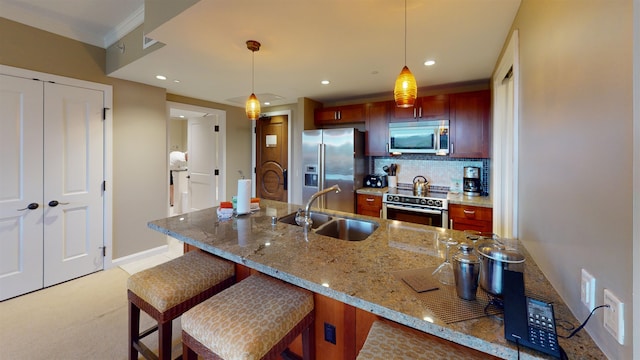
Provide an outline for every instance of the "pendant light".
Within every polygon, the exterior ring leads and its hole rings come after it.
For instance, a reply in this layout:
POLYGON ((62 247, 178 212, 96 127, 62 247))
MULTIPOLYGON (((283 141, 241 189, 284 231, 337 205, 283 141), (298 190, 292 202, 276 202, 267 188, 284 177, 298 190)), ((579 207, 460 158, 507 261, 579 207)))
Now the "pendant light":
POLYGON ((258 41, 252 40, 248 40, 246 43, 247 47, 252 53, 252 92, 246 102, 245 108, 248 119, 253 120, 257 120, 260 115, 260 103, 254 93, 254 55, 256 51, 259 51, 261 45, 258 41))
POLYGON ((407 41, 407 1, 405 0, 405 54, 405 65, 395 82, 394 93, 394 99, 397 107, 406 108, 413 107, 417 96, 417 86, 415 78, 409 69, 406 65, 407 41))

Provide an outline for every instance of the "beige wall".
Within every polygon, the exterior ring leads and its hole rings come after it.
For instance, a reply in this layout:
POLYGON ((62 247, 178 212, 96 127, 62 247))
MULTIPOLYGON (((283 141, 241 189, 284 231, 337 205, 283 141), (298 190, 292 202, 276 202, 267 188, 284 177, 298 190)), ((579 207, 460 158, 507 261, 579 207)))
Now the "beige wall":
POLYGON ((625 345, 620 347, 603 327, 603 310, 598 311, 586 327, 597 343, 611 359, 632 359, 632 240, 633 218, 638 219, 640 214, 633 214, 632 155, 633 144, 632 81, 632 0, 572 0, 562 1, 540 0, 523 0, 513 26, 519 30, 520 72, 519 216, 520 232, 519 236, 556 289, 568 304, 578 319, 585 319, 589 313, 580 300, 580 276, 583 267, 596 277, 596 304, 603 304, 603 288, 611 289, 625 304, 625 345))
POLYGON ((131 82, 126 82, 113 79, 114 83, 113 95, 114 99, 113 128, 113 201, 114 205, 113 212, 113 257, 116 258, 132 254, 165 244, 166 240, 164 236, 159 236, 149 229, 146 224, 150 220, 166 217, 168 176, 166 94, 164 89, 131 82))
POLYGON ((176 151, 187 152, 187 120, 178 118, 171 118, 169 124, 169 151, 176 151))

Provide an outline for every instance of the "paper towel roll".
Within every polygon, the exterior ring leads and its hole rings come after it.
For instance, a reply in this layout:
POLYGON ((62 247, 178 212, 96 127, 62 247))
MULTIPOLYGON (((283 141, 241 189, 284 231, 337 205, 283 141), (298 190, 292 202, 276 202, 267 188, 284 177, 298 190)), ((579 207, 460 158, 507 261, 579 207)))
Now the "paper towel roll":
POLYGON ((246 214, 250 213, 251 189, 251 179, 239 179, 238 182, 237 205, 236 210, 237 208, 237 214, 246 214))

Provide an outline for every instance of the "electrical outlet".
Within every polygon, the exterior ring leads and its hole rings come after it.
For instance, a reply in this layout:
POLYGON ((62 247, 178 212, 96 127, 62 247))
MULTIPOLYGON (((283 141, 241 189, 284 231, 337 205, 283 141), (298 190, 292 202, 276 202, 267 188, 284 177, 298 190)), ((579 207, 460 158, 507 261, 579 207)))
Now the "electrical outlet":
POLYGON ((604 310, 604 326, 618 342, 619 344, 624 345, 624 316, 623 318, 624 305, 612 292, 607 289, 604 289, 604 304, 610 306, 604 310))
POLYGON ((589 272, 582 268, 581 273, 581 301, 588 309, 590 312, 595 306, 595 279, 589 272))
POLYGON ((325 322, 324 325, 324 340, 335 345, 336 343, 336 329, 334 325, 325 322))

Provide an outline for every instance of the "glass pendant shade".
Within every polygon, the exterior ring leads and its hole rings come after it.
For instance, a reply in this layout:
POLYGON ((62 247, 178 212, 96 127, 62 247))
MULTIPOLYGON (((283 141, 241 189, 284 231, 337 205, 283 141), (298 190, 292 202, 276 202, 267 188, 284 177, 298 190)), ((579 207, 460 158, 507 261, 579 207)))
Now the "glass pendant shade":
POLYGON ((394 97, 397 108, 398 107, 404 108, 413 107, 417 96, 417 84, 415 78, 407 66, 405 65, 402 70, 395 82, 394 93, 394 97))
POLYGON ((260 114, 260 103, 254 93, 252 93, 247 100, 245 106, 246 114, 249 120, 256 120, 259 118, 260 114))

